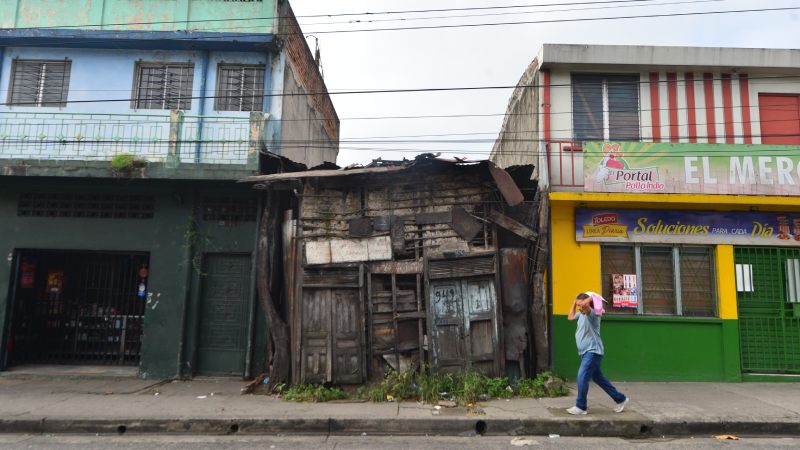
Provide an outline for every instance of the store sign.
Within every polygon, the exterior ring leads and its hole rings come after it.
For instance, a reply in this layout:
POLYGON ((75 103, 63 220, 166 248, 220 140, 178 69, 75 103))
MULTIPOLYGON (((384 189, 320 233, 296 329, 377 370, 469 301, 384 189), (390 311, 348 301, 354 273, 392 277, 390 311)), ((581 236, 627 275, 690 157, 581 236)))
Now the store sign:
POLYGON ((720 244, 784 246, 800 247, 800 213, 733 212, 687 211, 661 210, 629 210, 619 209, 611 210, 579 208, 576 212, 576 240, 590 242, 619 242, 720 244))
POLYGON ((638 289, 637 276, 634 274, 612 274, 612 303, 615 308, 638 308, 638 289))
POLYGON ((584 191, 589 192, 653 193, 687 193, 710 194, 800 196, 800 146, 710 144, 645 143, 641 142, 585 142, 583 147, 584 191))

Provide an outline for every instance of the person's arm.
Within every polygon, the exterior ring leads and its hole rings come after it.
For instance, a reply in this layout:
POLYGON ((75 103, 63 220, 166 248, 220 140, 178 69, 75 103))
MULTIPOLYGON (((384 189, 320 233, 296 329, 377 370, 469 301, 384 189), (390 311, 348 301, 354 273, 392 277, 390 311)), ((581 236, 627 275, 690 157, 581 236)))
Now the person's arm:
POLYGON ((568 317, 568 321, 569 319, 571 321, 576 319, 575 314, 576 309, 577 305, 577 299, 575 299, 569 311, 568 317))

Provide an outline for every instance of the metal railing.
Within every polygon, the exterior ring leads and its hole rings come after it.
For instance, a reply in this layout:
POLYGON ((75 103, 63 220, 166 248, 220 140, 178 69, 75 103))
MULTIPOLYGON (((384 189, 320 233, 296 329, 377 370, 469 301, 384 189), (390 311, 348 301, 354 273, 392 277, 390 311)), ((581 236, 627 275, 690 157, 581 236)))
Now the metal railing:
POLYGON ((120 154, 130 154, 150 162, 167 162, 171 156, 178 163, 248 164, 251 130, 256 119, 252 117, 241 118, 233 117, 189 116, 174 110, 171 114, 112 114, 76 113, 0 112, 0 159, 99 161, 109 160, 120 154))
POLYGON ((582 190, 584 186, 583 159, 582 142, 552 140, 545 143, 547 167, 549 176, 549 185, 555 189, 582 190))

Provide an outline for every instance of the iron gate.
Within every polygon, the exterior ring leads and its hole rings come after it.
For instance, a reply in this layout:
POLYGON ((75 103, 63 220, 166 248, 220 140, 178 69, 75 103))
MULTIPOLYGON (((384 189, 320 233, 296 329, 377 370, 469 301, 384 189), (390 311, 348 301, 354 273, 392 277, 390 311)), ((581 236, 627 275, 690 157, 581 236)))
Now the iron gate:
POLYGON ((800 280, 800 249, 778 248, 737 247, 735 251, 735 263, 741 346, 742 371, 752 373, 800 373, 800 280))
POLYGON ((32 363, 139 365, 142 328, 148 273, 149 255, 140 253, 104 253, 80 251, 22 250, 17 252, 19 264, 15 274, 11 319, 12 326, 9 342, 11 364, 32 363))

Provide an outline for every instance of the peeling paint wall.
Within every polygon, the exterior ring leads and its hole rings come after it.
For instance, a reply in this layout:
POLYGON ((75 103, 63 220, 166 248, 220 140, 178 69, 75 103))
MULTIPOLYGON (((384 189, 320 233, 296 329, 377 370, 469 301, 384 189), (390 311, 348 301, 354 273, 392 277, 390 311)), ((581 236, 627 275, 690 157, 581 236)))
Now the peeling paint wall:
POLYGON ((0 28, 77 26, 99 29, 121 29, 159 31, 192 30, 249 33, 271 33, 274 25, 275 0, 261 0, 237 2, 218 0, 15 0, 3 0, 4 13, 0 19, 0 28))

